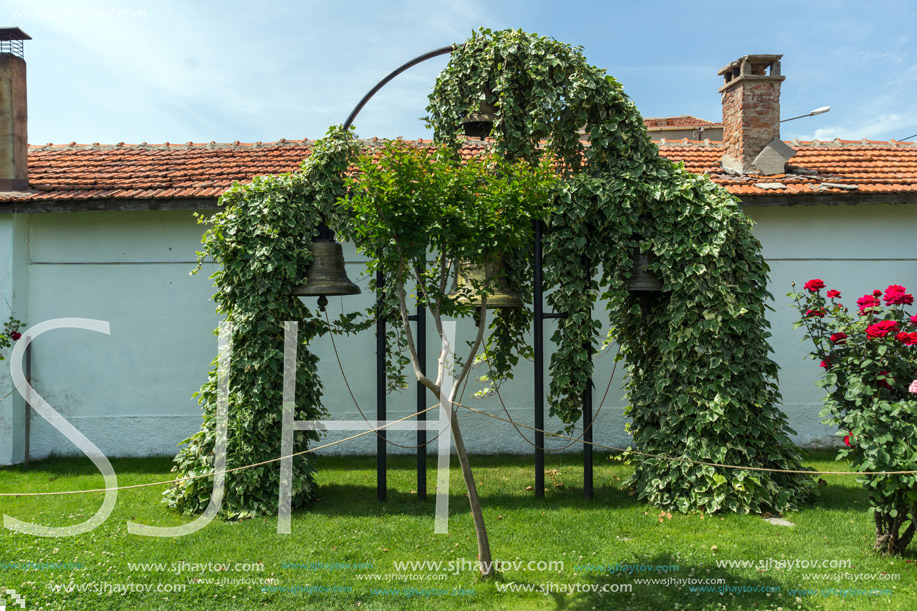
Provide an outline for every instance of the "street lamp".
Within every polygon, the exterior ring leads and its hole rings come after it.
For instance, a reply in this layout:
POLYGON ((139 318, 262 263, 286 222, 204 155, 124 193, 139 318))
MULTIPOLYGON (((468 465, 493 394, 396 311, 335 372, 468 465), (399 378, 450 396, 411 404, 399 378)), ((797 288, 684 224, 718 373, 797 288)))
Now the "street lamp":
POLYGON ((831 110, 831 106, 823 106, 815 109, 809 113, 781 120, 780 123, 806 117, 813 116, 826 113, 831 110))

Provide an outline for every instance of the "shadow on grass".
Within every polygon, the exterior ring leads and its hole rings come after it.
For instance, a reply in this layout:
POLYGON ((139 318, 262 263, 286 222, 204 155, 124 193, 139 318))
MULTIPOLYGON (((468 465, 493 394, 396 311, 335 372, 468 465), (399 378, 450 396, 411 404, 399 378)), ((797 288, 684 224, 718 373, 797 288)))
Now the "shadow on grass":
MULTIPOLYGON (((435 495, 432 490, 425 500, 418 500, 416 495, 389 489, 386 502, 377 501, 373 488, 357 485, 332 484, 320 486, 318 490, 319 500, 301 511, 307 513, 337 516, 371 516, 397 514, 433 514, 435 507, 435 495)), ((527 496, 481 493, 481 501, 487 511, 533 510, 539 508, 575 508, 585 510, 603 511, 635 506, 640 504, 625 492, 613 487, 597 487, 592 500, 583 498, 580 492, 549 493, 542 499, 535 498, 533 493, 527 496)), ((450 515, 468 512, 468 498, 462 494, 449 494, 450 515)))
POLYGON ((632 566, 655 567, 678 566, 678 570, 657 572, 653 570, 635 570, 631 573, 594 571, 582 573, 567 582, 577 582, 584 591, 576 595, 564 594, 561 590, 566 584, 542 584, 530 581, 546 591, 545 598, 550 598, 556 609, 579 611, 599 609, 666 611, 673 609, 739 609, 763 607, 765 600, 776 607, 779 603, 784 584, 753 569, 719 569, 714 563, 696 562, 687 565, 663 553, 651 556, 638 557, 627 564, 632 566), (708 580, 722 580, 721 584, 710 584, 708 580), (767 597, 767 590, 772 590, 771 597, 767 597), (693 579, 695 583, 684 583, 693 579))

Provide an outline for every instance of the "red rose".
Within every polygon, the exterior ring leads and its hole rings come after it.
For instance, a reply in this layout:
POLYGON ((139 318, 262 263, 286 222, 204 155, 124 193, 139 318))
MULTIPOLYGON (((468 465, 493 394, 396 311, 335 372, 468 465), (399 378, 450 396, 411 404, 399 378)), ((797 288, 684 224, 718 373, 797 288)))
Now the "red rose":
POLYGON ((12 332, 10 335, 10 336, 14 341, 18 341, 21 337, 21 333, 17 332, 12 332))
POLYGON ((828 298, 838 298, 842 295, 839 291, 835 290, 828 290, 826 294, 828 298))
POLYGON ((852 445, 850 441, 851 437, 851 434, 848 434, 848 435, 844 437, 844 442, 846 446, 851 447, 852 445))
POLYGON ((812 279, 805 283, 804 288, 814 293, 825 287, 825 283, 820 279, 812 279))
POLYGON ((882 371, 878 374, 876 382, 878 386, 888 389, 893 389, 892 385, 895 381, 893 377, 890 376, 888 371, 882 371), (878 376, 883 376, 885 379, 878 379, 878 376))
POLYGON ((917 345, 917 332, 913 332, 909 333, 903 331, 895 335, 897 339, 907 346, 913 346, 917 345))
POLYGON ((880 301, 873 295, 865 295, 857 300, 860 316, 867 312, 870 308, 877 307, 881 305, 880 301))
POLYGON ((820 318, 825 316, 825 312, 824 309, 812 310, 810 309, 806 311, 805 317, 816 317, 820 318))
POLYGON ((881 291, 877 289, 872 292, 872 294, 873 296, 878 297, 882 296, 882 291, 881 291))
POLYGON ((913 324, 917 325, 917 314, 916 314, 910 317, 910 323, 913 324))
POLYGON ((887 305, 911 305, 914 303, 914 299, 912 295, 906 293, 905 287, 898 285, 890 285, 885 292, 884 300, 887 305))
POLYGON ((830 338, 831 341, 836 344, 844 344, 847 337, 849 336, 842 332, 838 332, 831 335, 830 338))
POLYGON ((827 369, 829 368, 830 362, 830 357, 827 357, 827 358, 821 361, 820 363, 820 367, 827 369))
POLYGON ((867 337, 871 339, 883 338, 889 334, 898 331, 898 325, 897 321, 892 321, 886 320, 867 326, 866 331, 867 337))

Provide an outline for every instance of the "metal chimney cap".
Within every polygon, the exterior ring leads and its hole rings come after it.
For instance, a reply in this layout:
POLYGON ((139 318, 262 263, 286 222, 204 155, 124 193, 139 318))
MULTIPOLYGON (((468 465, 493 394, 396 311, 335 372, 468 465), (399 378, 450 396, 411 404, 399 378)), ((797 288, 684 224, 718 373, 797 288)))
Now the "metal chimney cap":
POLYGON ((32 38, 18 27, 8 27, 4 28, 0 28, 0 40, 4 41, 21 40, 31 40, 32 38))

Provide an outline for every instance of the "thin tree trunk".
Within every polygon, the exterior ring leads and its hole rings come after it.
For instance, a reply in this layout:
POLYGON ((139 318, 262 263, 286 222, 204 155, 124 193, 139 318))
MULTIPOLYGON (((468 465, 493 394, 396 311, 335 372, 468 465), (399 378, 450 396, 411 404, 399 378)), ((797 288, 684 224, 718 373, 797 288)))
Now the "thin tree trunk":
POLYGON ((459 427, 456 413, 453 408, 451 416, 451 427, 456 449, 456 453, 460 463, 473 518, 479 553, 479 560, 481 564, 481 575, 486 579, 492 577, 495 572, 492 559, 486 527, 480 502, 470 464, 459 427))
MULTIPOLYGON (((471 347, 468 358, 455 382, 448 398, 450 403, 450 424, 473 517, 482 577, 486 579, 495 574, 483 513, 470 464, 459 426, 455 411, 452 406, 458 391, 469 374, 474 359, 483 341, 487 309, 485 296, 482 300, 477 336, 471 347)), ((444 352, 440 355, 437 379, 435 383, 422 373, 407 313, 406 294, 402 277, 406 265, 402 258, 395 287, 399 301, 399 307, 404 328, 410 356, 417 379, 440 399, 441 391, 441 383, 444 378, 446 363, 451 361, 444 352)), ((443 329, 440 311, 437 303, 437 308, 430 308, 442 341, 443 329)))

